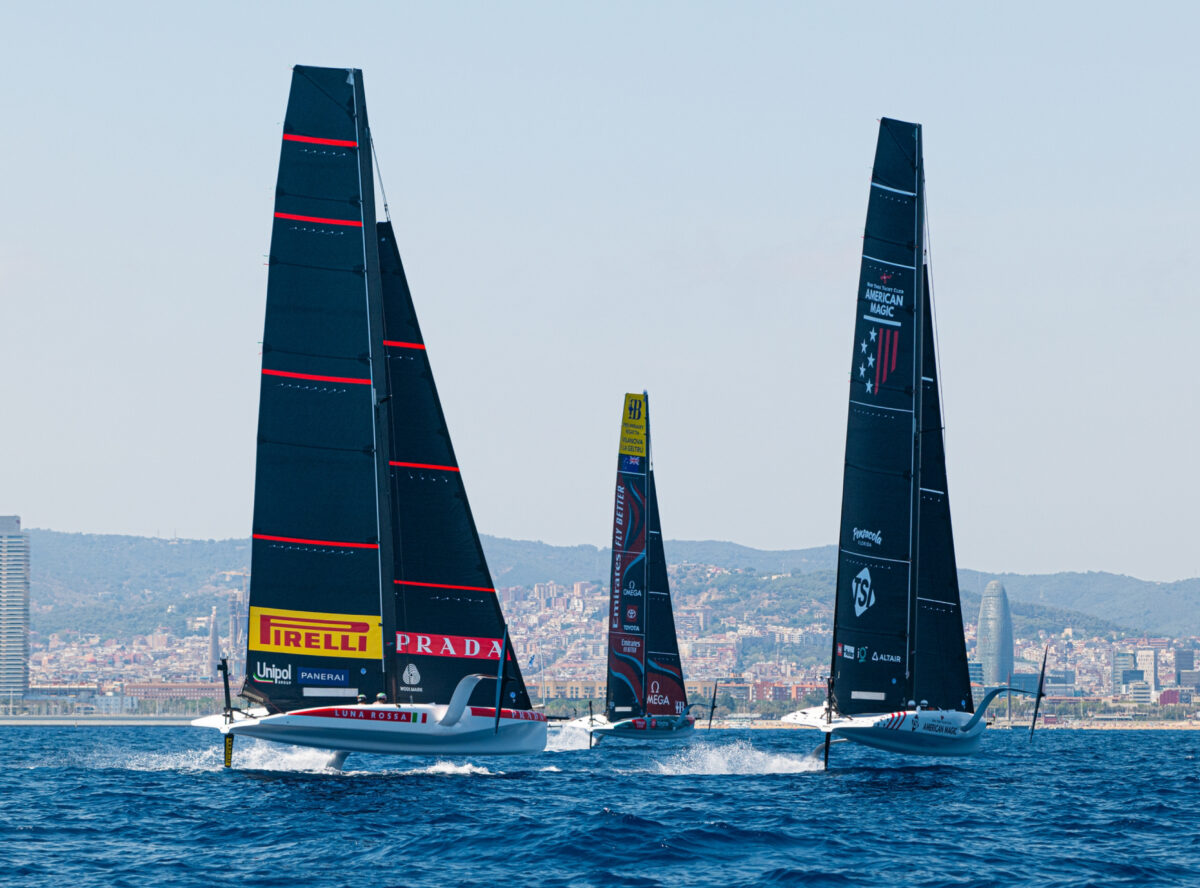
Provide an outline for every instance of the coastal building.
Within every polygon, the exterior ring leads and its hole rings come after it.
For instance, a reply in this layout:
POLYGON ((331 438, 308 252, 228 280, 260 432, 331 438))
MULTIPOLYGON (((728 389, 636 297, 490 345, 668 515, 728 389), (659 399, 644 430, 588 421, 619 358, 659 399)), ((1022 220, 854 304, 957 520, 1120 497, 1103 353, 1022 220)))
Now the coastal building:
POLYGON ((1006 684, 1013 669, 1013 634, 1011 614, 1005 588, 999 581, 990 581, 982 594, 977 634, 977 656, 982 665, 982 677, 985 686, 996 686, 1006 684))
POLYGON ((1112 673, 1111 671, 1113 694, 1121 694, 1123 685, 1127 684, 1126 673, 1136 669, 1136 660, 1132 651, 1114 649, 1112 655, 1112 673))
POLYGON ((1181 676, 1184 671, 1191 671, 1195 670, 1195 650, 1192 648, 1176 648, 1175 654, 1176 684, 1184 684, 1181 676))
POLYGON ((206 676, 215 679, 218 675, 218 666, 220 658, 218 623, 218 615, 217 606, 212 606, 209 624, 209 631, 206 676))
POLYGON ((1135 658, 1136 668, 1143 672, 1145 681, 1152 690, 1158 690, 1160 686, 1158 675, 1159 647, 1144 647, 1135 650, 1135 658))
POLYGON ((30 554, 28 534, 21 532, 20 516, 0 516, 0 706, 22 698, 28 692, 29 626, 29 578, 30 554))

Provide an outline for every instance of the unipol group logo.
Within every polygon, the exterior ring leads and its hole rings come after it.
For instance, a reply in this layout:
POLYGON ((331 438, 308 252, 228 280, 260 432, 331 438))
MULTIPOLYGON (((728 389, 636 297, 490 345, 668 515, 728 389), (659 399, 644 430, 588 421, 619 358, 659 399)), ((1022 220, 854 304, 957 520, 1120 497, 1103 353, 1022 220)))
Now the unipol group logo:
POLYGON ((856 616, 861 617, 865 611, 875 603, 875 599, 870 572, 865 566, 853 579, 854 603, 856 616))
POLYGON ((269 684, 288 685, 292 684, 292 664, 283 667, 256 661, 253 676, 256 682, 269 684))
POLYGON ((304 612, 267 608, 251 607, 249 650, 324 657, 378 659, 382 656, 382 638, 378 628, 379 616, 304 612))

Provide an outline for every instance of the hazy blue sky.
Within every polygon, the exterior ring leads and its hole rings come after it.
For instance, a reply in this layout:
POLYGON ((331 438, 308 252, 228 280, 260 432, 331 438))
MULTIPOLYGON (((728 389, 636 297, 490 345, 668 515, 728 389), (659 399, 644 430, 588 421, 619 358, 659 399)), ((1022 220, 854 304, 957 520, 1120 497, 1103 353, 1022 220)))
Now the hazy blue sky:
POLYGON ((923 122, 950 484, 960 565, 987 571, 1111 570, 1161 580, 1200 575, 1196 514, 1200 312, 1196 305, 1198 5, 1074 3, 696 3, 362 4, 358 3, 6 4, 0 188, 0 372, 5 421, 0 439, 0 510, 49 529, 213 537, 249 534, 267 253, 282 120, 292 64, 362 67, 381 172, 476 520, 484 533, 561 543, 607 543, 622 393, 649 388, 664 529, 668 537, 725 539, 760 547, 799 547, 836 542, 860 244, 878 116, 923 122))

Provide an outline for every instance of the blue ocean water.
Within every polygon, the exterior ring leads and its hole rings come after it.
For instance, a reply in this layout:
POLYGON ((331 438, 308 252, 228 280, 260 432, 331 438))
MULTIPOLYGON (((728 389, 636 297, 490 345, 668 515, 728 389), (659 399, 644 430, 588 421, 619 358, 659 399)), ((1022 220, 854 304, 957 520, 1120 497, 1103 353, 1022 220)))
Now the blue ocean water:
POLYGON ((0 884, 23 886, 295 886, 534 885, 538 886, 965 885, 1200 885, 1200 731, 1044 731, 1030 745, 1024 732, 990 729, 978 756, 965 759, 904 758, 843 743, 834 746, 828 773, 811 754, 818 735, 801 730, 698 732, 694 743, 678 746, 604 743, 589 751, 582 737, 567 735, 541 756, 443 761, 351 755, 342 774, 324 771, 324 753, 239 739, 233 770, 222 769, 218 734, 197 729, 157 727, 0 727, 0 884))

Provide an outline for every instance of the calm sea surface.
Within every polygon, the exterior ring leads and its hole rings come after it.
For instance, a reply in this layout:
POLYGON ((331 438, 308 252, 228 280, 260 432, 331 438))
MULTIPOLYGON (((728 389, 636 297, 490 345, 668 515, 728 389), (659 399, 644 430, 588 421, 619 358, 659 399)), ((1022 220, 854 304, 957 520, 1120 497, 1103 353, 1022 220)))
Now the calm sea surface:
POLYGON ((1044 731, 1030 745, 1023 732, 989 729, 979 756, 963 760, 904 758, 845 744, 834 745, 829 773, 810 756, 818 735, 803 731, 713 731, 684 746, 602 744, 590 752, 577 737, 560 738, 546 753, 532 757, 443 761, 352 755, 343 774, 327 773, 320 752, 239 740, 233 770, 222 769, 218 734, 197 729, 157 727, 0 727, 0 884, 19 886, 396 886, 429 885, 533 886, 956 885, 1200 885, 1200 732, 1044 731))

